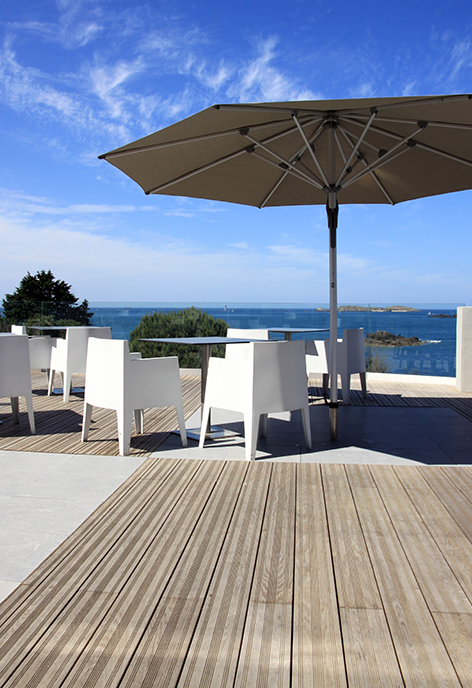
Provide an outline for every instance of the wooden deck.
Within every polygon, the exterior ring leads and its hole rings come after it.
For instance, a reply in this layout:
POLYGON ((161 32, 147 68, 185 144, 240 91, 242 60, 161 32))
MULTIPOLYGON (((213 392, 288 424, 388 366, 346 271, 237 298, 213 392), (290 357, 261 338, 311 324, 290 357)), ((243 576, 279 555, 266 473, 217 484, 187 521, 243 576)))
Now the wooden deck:
POLYGON ((421 467, 202 461, 150 458, 0 606, 0 686, 24 688, 216 686, 302 688, 404 686, 408 687, 472 686, 472 470, 467 467, 421 467))
MULTIPOLYGON (((46 374, 38 372, 33 372, 33 402, 36 424, 36 435, 31 436, 23 398, 20 401, 20 425, 13 425, 9 399, 0 399, 0 450, 30 451, 74 454, 119 455, 116 416, 114 412, 98 408, 94 409, 89 439, 86 443, 81 443, 81 428, 83 409, 83 395, 71 395, 69 403, 64 403, 61 396, 47 396, 46 374)), ((452 409, 472 421, 472 394, 459 393, 453 386, 424 384, 419 375, 416 383, 368 382, 368 395, 366 399, 362 397, 358 383, 354 378, 350 404, 360 406, 444 407, 452 409)), ((146 410, 145 417, 144 434, 140 436, 132 433, 130 455, 149 456, 156 451, 172 430, 178 427, 175 411, 171 408, 146 410)), ((182 376, 182 388, 185 417, 189 417, 200 407, 200 378, 196 376, 182 376)), ((310 380, 310 404, 323 404, 322 389, 316 386, 318 381, 310 380)), ((74 380, 74 386, 84 382, 78 375, 74 380)))
MULTIPOLYGON (((13 424, 9 399, 0 399, 0 450, 45 452, 75 454, 90 454, 114 456, 119 455, 116 413, 105 409, 94 408, 88 442, 81 442, 81 435, 84 399, 83 394, 71 395, 68 403, 64 403, 62 395, 47 396, 47 381, 45 372, 36 371, 32 374, 33 404, 37 434, 31 436, 24 399, 20 397, 20 424, 13 424)), ((178 429, 177 417, 174 408, 167 407, 145 410, 143 435, 132 434, 130 451, 130 455, 148 456, 158 448, 172 430, 178 429)), ((185 418, 190 416, 200 407, 200 379, 196 376, 182 376, 181 381, 185 418)), ((76 375, 73 381, 74 386, 84 384, 83 376, 76 375)))

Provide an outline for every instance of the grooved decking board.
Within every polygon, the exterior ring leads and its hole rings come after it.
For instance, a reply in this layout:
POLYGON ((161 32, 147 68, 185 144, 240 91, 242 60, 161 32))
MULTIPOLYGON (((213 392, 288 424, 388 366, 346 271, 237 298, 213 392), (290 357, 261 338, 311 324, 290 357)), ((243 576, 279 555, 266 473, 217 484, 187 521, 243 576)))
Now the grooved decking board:
POLYGON ((330 686, 343 687, 347 686, 341 633, 330 545, 320 471, 320 466, 315 464, 300 464, 297 473, 297 510, 295 556, 293 630, 293 660, 292 674, 293 688, 324 688, 330 686))
POLYGON ((202 461, 150 458, 0 605, 0 688, 107 688, 265 686, 366 688, 472 686, 472 636, 471 589, 472 543, 466 525, 472 521, 471 470, 460 467, 428 467, 202 461))
MULTIPOLYGON (((422 685, 432 688, 447 686, 460 686, 456 672, 425 601, 423 593, 411 567, 378 491, 376 487, 352 487, 360 519, 372 562, 373 569, 377 579, 394 646, 406 685, 422 685)), ((370 473, 369 468, 365 466, 356 466, 356 473, 370 473)), ((345 467, 349 476, 350 466, 345 467)), ((385 467, 389 471, 392 467, 385 467)))
MULTIPOLYGON (((0 450, 45 452, 117 456, 119 452, 116 413, 112 411, 95 407, 93 411, 91 427, 88 442, 81 442, 83 407, 83 395, 71 395, 68 403, 64 403, 62 396, 57 395, 47 396, 45 385, 46 376, 33 372, 32 376, 33 392, 33 407, 35 415, 36 434, 31 436, 24 398, 20 398, 20 424, 13 423, 9 400, 3 398, 0 402, 0 417, 3 423, 0 427, 0 450)), ((144 433, 137 436, 132 428, 130 455, 147 455, 155 451, 168 436, 171 431, 178 429, 177 415, 173 406, 146 410, 144 416, 144 433)), ((200 406, 200 377, 187 375, 181 377, 182 394, 185 418, 189 418, 200 406)), ((84 384, 83 375, 74 380, 74 384, 84 384)))

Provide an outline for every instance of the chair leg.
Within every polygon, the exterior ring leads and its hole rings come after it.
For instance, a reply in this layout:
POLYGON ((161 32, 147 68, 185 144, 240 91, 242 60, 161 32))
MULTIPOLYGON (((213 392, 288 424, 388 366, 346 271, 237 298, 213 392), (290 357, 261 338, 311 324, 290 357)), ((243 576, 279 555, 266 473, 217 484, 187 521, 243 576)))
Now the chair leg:
POLYGON ((259 425, 259 436, 264 438, 267 437, 268 419, 268 414, 261 414, 259 425))
POLYGON ((328 396, 329 374, 323 372, 322 379, 323 395, 326 400, 328 396))
POLYGON ((144 409, 135 409, 133 414, 134 416, 135 430, 136 434, 143 434, 144 430, 144 409))
POLYGON ((55 377, 55 372, 57 372, 53 369, 50 369, 49 373, 48 384, 48 396, 51 396, 53 390, 55 377))
POLYGON ((87 440, 91 422, 91 418, 93 409, 93 405, 89 404, 85 402, 84 407, 82 427, 82 442, 85 442, 87 440))
POLYGON ((361 385, 362 393, 363 398, 366 398, 367 394, 366 383, 366 372, 362 372, 360 373, 359 373, 361 385))
POLYGON ((63 382, 63 401, 67 403, 69 400, 70 393, 71 389, 72 378, 72 374, 67 372, 63 372, 62 374, 63 382))
POLYGON ((201 420, 201 425, 199 443, 199 448, 201 449, 203 448, 206 434, 206 430, 208 423, 210 412, 210 406, 204 403, 201 420))
POLYGON ((343 405, 349 405, 350 403, 350 374, 345 374, 347 375, 343 375, 341 379, 342 385, 343 405))
POLYGON ((118 430, 119 448, 120 455, 125 456, 129 455, 130 448, 131 432, 132 418, 131 413, 128 413, 117 411, 118 430))
POLYGON ((32 434, 35 434, 35 423, 33 407, 32 394, 25 396, 30 428, 32 434))
POLYGON ((18 424, 19 422, 19 397, 11 397, 10 399, 11 403, 13 419, 14 424, 18 424))
POLYGON ((175 405, 178 421, 182 445, 183 447, 187 447, 188 445, 183 407, 183 403, 179 400, 175 405))
POLYGON ((302 421, 305 439, 306 445, 308 449, 312 449, 312 443, 311 428, 309 407, 308 406, 301 408, 302 417, 302 421))
POLYGON ((257 443, 259 423, 259 414, 255 414, 252 412, 249 414, 245 414, 244 417, 245 443, 245 447, 246 459, 249 461, 255 460, 256 454, 257 443))

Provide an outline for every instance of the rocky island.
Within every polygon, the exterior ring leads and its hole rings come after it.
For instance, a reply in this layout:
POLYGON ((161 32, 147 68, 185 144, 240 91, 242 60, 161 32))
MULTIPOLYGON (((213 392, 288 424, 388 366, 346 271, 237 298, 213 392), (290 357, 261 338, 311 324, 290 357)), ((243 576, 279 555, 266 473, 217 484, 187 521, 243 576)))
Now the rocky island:
MULTIPOLYGON (((418 312, 420 310, 412 307, 404 306, 365 306, 347 305, 342 306, 338 306, 338 312, 374 312, 378 313, 389 312, 397 312, 401 313, 412 312, 418 312)), ((326 312, 330 310, 327 308, 320 307, 315 310, 326 312)))
POLYGON ((365 339, 365 343, 370 346, 383 347, 417 346, 422 344, 423 342, 416 337, 406 337, 402 335, 397 335, 384 331, 378 331, 374 333, 367 333, 365 339))

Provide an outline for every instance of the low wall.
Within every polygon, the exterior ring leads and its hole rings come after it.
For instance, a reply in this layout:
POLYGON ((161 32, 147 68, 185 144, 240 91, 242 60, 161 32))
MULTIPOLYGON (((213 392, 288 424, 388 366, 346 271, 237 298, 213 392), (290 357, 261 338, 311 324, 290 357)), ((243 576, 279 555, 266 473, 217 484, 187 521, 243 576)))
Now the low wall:
POLYGON ((472 307, 459 307, 457 310, 457 327, 456 350, 456 386, 459 391, 466 392, 472 392, 472 307))

